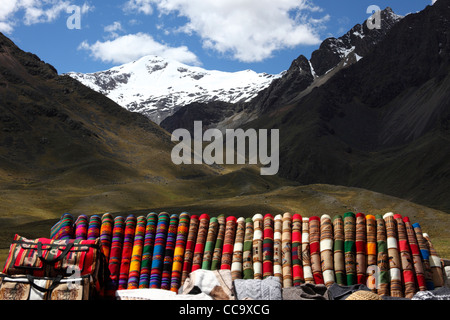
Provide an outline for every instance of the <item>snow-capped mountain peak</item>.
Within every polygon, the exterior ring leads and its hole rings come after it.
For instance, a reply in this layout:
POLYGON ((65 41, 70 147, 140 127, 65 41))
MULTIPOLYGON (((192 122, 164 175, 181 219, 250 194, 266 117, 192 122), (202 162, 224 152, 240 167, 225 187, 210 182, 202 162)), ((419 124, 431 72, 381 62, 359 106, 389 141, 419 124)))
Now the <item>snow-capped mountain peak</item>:
POLYGON ((257 73, 251 70, 247 70, 236 72, 226 72, 214 70, 207 70, 200 67, 189 66, 179 62, 152 55, 149 55, 135 61, 103 71, 87 74, 71 72, 67 74, 78 80, 92 89, 105 95, 128 110, 142 113, 158 124, 181 107, 193 102, 203 102, 220 101, 233 103, 249 101, 262 90, 269 86, 272 81, 282 75, 272 75, 265 73, 257 73))

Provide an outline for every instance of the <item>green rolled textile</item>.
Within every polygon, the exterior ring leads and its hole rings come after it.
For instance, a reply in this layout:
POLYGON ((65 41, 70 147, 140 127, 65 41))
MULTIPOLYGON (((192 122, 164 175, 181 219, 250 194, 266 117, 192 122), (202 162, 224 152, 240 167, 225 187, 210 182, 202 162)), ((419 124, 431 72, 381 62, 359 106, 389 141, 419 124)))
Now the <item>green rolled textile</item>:
POLYGON ((236 234, 233 250, 233 255, 232 259, 231 272, 232 280, 238 279, 242 279, 242 272, 243 250, 243 246, 245 234, 245 218, 241 217, 237 219, 236 234))
POLYGON ((345 242, 344 233, 344 224, 343 219, 341 215, 334 215, 332 223, 333 221, 334 242, 333 247, 334 259, 335 279, 337 284, 342 285, 346 285, 345 263, 344 248, 344 240, 345 242))
POLYGON ((245 219, 245 233, 243 249, 243 279, 252 279, 254 278, 252 249, 253 243, 253 221, 251 217, 245 219))
POLYGON ((385 296, 389 295, 390 289, 389 259, 387 245, 387 239, 385 222, 382 215, 378 214, 375 216, 377 227, 377 234, 376 238, 377 242, 377 264, 378 268, 377 287, 377 294, 381 296, 385 296))
POLYGON ((208 233, 205 245, 204 253, 203 257, 202 266, 201 268, 205 270, 211 270, 211 266, 217 235, 219 227, 219 225, 217 217, 211 217, 210 219, 208 233))
POLYGON ((344 243, 345 263, 346 273, 347 285, 353 285, 357 283, 356 270, 356 218, 354 212, 348 212, 344 214, 344 243))
POLYGON ((219 214, 218 219, 219 227, 215 245, 211 267, 211 270, 219 270, 221 266, 222 254, 226 228, 226 216, 223 214, 219 214))

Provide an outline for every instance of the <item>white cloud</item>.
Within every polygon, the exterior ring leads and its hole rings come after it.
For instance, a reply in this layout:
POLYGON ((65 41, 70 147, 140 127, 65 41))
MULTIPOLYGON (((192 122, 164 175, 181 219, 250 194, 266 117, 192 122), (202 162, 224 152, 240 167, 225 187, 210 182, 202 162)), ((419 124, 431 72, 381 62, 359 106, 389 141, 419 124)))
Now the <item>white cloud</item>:
POLYGON ((191 52, 186 46, 177 47, 173 47, 157 42, 149 35, 145 33, 138 33, 136 34, 130 34, 119 37, 113 40, 109 40, 102 42, 100 41, 90 44, 86 41, 82 42, 78 49, 90 51, 90 55, 94 58, 103 62, 118 64, 124 64, 138 59, 147 55, 155 55, 185 63, 195 65, 200 65, 200 62, 195 54, 191 52))
POLYGON ((104 31, 108 33, 110 38, 116 38, 119 36, 118 31, 124 31, 123 26, 122 28, 121 22, 117 21, 116 21, 110 25, 104 27, 104 31))
POLYGON ((204 47, 214 50, 222 54, 231 54, 235 59, 246 62, 256 62, 271 57, 274 51, 290 48, 300 45, 312 45, 320 43, 320 39, 318 29, 319 23, 323 23, 328 17, 313 20, 307 15, 312 12, 321 12, 322 9, 314 5, 308 0, 216 0, 212 1, 198 0, 129 0, 126 5, 128 9, 132 8, 136 11, 152 14, 152 5, 162 14, 174 14, 187 18, 189 22, 177 30, 179 31, 200 36, 204 47))
MULTIPOLYGON (((53 22, 66 12, 66 9, 73 4, 71 0, 1 0, 0 11, 0 31, 3 31, 7 33, 11 33, 16 25, 21 21, 27 26, 39 23, 44 23, 53 22), (23 14, 23 17, 18 17, 19 12, 23 14)), ((81 7, 82 14, 92 11, 94 7, 85 2, 81 7)))
POLYGON ((133 12, 135 11, 149 15, 153 13, 153 10, 151 4, 152 0, 129 0, 125 3, 124 8, 125 12, 133 12))

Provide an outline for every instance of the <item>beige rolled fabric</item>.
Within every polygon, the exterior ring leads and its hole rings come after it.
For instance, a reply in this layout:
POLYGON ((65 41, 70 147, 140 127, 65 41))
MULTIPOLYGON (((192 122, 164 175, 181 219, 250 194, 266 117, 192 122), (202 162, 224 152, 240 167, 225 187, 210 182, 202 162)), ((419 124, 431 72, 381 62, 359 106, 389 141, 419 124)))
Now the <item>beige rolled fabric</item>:
POLYGON ((383 219, 385 220, 387 237, 387 243, 389 259, 390 283, 390 295, 394 297, 403 297, 402 283, 401 278, 401 264, 398 247, 396 222, 394 218, 394 214, 391 212, 384 214, 383 219))
POLYGON ((327 287, 332 285, 335 281, 334 271, 333 248, 333 227, 330 215, 325 214, 321 216, 320 239, 320 253, 322 264, 321 262, 322 271, 324 282, 327 287))
POLYGON ((274 270, 274 276, 278 278, 280 281, 280 283, 283 283, 282 262, 282 229, 283 227, 282 216, 283 215, 279 214, 274 217, 274 262, 273 266, 274 270))
POLYGON ((253 217, 253 226, 254 230, 253 237, 253 261, 254 279, 263 279, 262 267, 263 257, 263 251, 262 253, 263 247, 263 218, 262 214, 255 214, 253 217))
POLYGON ((311 265, 314 281, 315 284, 324 284, 324 281, 322 272, 320 252, 320 218, 317 216, 313 216, 309 218, 310 247, 311 265))
POLYGON ((310 251, 309 228, 309 218, 302 218, 302 261, 305 280, 305 283, 309 283, 314 284, 314 280, 311 265, 310 251))

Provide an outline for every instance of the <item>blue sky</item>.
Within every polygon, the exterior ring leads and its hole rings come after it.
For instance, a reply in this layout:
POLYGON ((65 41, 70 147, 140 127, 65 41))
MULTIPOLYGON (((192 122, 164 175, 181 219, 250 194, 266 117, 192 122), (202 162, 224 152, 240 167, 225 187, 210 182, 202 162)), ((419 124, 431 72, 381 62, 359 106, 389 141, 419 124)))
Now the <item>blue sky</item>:
POLYGON ((339 37, 356 24, 361 23, 368 18, 367 8, 371 5, 376 5, 382 9, 389 6, 398 14, 403 15, 420 11, 430 4, 432 0, 397 0, 393 1, 373 0, 171 0, 1 0, 0 11, 0 31, 13 40, 21 49, 35 53, 43 60, 55 66, 59 73, 74 71, 86 73, 109 69, 114 66, 135 60, 147 54, 155 54, 191 65, 224 71, 237 71, 247 69, 275 74, 287 69, 295 58, 302 54, 309 58, 312 51, 318 48, 321 41, 328 37, 339 37), (68 28, 68 22, 80 22, 80 28, 68 28))

